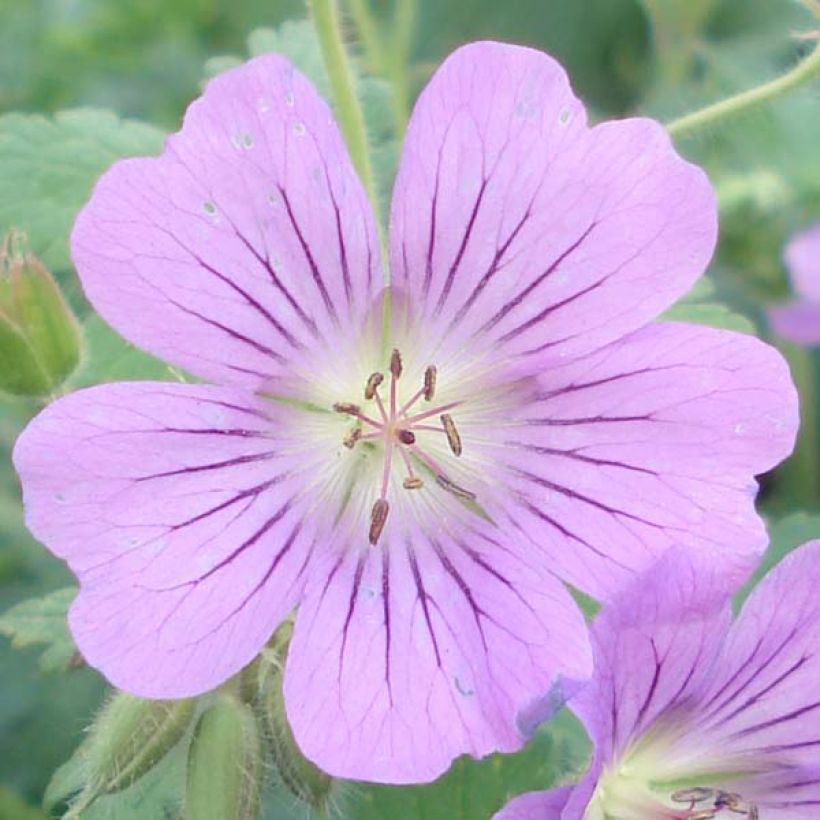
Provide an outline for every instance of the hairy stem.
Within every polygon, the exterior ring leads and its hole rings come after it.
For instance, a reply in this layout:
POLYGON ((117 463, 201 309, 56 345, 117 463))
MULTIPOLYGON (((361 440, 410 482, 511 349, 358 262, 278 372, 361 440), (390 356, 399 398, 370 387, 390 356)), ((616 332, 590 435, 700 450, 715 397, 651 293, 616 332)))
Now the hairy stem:
POLYGON ((778 78, 691 113, 672 121, 666 127, 672 137, 688 136, 705 127, 710 126, 722 120, 774 99, 806 83, 820 74, 820 42, 816 47, 790 70, 778 78))

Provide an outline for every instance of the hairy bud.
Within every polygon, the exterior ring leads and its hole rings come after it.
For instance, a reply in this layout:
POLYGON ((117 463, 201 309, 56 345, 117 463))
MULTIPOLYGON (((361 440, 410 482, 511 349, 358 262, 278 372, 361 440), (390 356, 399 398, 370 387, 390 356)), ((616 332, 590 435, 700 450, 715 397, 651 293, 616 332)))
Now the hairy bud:
POLYGON ((0 245, 0 389, 16 395, 41 396, 49 394, 67 378, 78 364, 80 353, 80 331, 74 316, 50 273, 36 257, 28 251, 24 235, 12 230, 0 245))
POLYGON ((200 716, 193 735, 188 758, 185 803, 185 816, 187 820, 213 820, 218 817, 233 820, 253 820, 259 813, 263 776, 261 740, 252 708, 233 695, 222 692, 200 716))

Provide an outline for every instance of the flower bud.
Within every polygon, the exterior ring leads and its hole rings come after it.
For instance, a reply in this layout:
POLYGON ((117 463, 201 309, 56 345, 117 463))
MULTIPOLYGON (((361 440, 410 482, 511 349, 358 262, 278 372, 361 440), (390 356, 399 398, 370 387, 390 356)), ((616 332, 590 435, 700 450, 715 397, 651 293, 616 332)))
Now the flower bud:
POLYGON ((263 775, 261 742, 252 708, 230 694, 222 693, 202 714, 196 726, 189 751, 185 800, 185 820, 213 820, 218 817, 233 820, 251 820, 259 814, 263 775))
POLYGON ((0 245, 0 389, 16 395, 41 396, 49 394, 73 371, 79 361, 80 349, 80 333, 78 324, 52 276, 36 256, 28 252, 24 235, 12 230, 0 245))
POLYGON ((181 739, 193 716, 195 700, 161 701, 142 700, 123 693, 117 693, 108 702, 92 726, 88 740, 83 744, 85 748, 85 786, 72 807, 75 812, 89 805, 99 796, 119 791, 135 783, 165 757, 181 739))
POLYGON ((328 806, 334 781, 331 777, 313 764, 303 755, 296 742, 286 717, 282 684, 284 662, 292 626, 286 623, 277 632, 270 646, 264 650, 259 659, 257 669, 257 705, 265 730, 265 734, 272 757, 282 783, 295 797, 307 804, 321 816, 325 815, 328 806))

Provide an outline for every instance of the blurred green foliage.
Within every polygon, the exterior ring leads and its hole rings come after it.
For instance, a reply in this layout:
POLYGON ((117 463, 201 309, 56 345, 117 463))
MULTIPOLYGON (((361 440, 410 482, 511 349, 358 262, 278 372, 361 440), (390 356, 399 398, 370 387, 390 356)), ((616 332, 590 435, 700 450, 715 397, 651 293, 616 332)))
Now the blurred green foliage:
MULTIPOLYGON (((285 51, 322 85, 321 71, 304 25, 281 22, 305 15, 302 0, 140 0, 2 0, 0 7, 0 233, 15 225, 29 234, 33 248, 53 268, 82 319, 87 355, 73 386, 124 378, 178 378, 167 366, 132 348, 87 309, 70 266, 66 242, 72 218, 99 174, 115 157, 158 151, 162 133, 177 127, 186 103, 197 94, 204 77, 250 54, 270 49, 285 51)), ((644 113, 666 120, 778 75, 811 46, 792 35, 819 27, 797 0, 457 0, 418 0, 406 74, 407 93, 412 97, 446 53, 461 42, 481 38, 504 39, 548 50, 564 63, 579 94, 591 105, 595 117, 644 113)), ((816 85, 681 142, 680 151, 708 169, 721 203, 722 239, 706 284, 668 314, 675 317, 767 335, 764 306, 789 294, 781 253, 788 236, 820 217, 820 94, 816 85)), ((14 651, 4 638, 0 642, 0 820, 43 817, 37 808, 51 775, 73 752, 103 695, 98 675, 82 667, 60 675, 41 673, 38 647, 14 651)), ((458 762, 442 780, 432 785, 396 790, 344 783, 336 800, 339 810, 358 818, 485 818, 512 792, 535 788, 581 767, 589 749, 581 731, 567 718, 540 733, 523 755, 458 762)), ((820 373, 817 352, 788 350, 801 392, 804 427, 797 456, 764 481, 763 508, 772 522, 773 545, 765 566, 820 530, 817 399, 820 373)), ((32 401, 0 399, 0 613, 23 600, 66 587, 72 581, 64 567, 34 542, 23 526, 18 487, 8 458, 15 436, 38 407, 32 401)), ((383 77, 360 82, 385 201, 398 148, 383 77)), ((185 765, 179 753, 143 783, 126 791, 121 816, 154 818, 156 805, 172 803, 185 765)), ((268 817, 306 817, 304 808, 285 801, 273 790, 265 798, 268 817)), ((398 0, 372 0, 377 24, 387 33, 398 0)), ((92 816, 115 817, 115 805, 101 802, 92 816)), ((359 38, 350 19, 346 27, 354 46, 359 38)), ((362 68, 381 68, 362 52, 362 68)))

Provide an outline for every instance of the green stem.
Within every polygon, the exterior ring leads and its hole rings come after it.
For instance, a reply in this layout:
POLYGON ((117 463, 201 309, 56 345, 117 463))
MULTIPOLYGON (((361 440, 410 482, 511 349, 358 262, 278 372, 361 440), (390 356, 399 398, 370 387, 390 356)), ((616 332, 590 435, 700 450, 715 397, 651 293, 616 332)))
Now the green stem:
POLYGON ((785 74, 771 81, 686 115, 671 122, 666 127, 672 137, 687 136, 704 127, 776 98, 802 85, 820 74, 820 43, 812 52, 785 74))
POLYGON ((323 57, 329 75, 335 106, 335 111, 353 163, 376 213, 379 211, 366 129, 362 109, 355 91, 354 80, 342 38, 338 9, 335 0, 308 0, 323 57))

